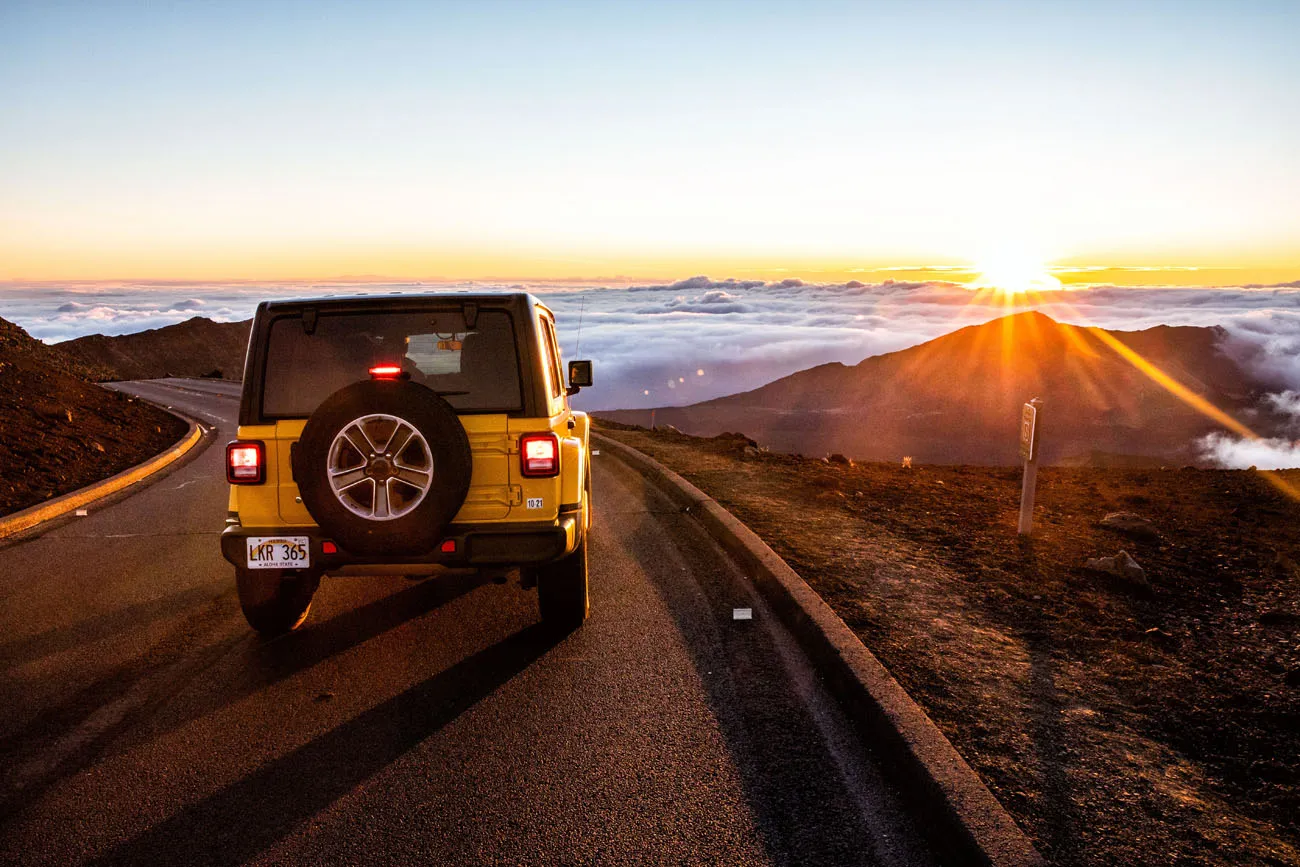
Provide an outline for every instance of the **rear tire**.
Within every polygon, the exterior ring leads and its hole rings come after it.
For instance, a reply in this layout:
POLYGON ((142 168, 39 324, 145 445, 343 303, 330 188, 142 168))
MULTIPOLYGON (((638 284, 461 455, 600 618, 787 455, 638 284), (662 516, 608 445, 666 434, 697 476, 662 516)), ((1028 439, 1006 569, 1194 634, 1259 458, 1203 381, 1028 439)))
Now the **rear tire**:
POLYGON ((586 621, 589 611, 589 586, 586 542, 585 537, 576 550, 568 556, 556 562, 537 567, 536 574, 539 609, 542 622, 547 627, 559 633, 567 633, 577 629, 586 621))
POLYGON ((252 570, 236 567, 236 584, 241 607, 248 624, 262 636, 269 638, 285 634, 297 628, 307 619, 314 594, 319 585, 319 576, 311 573, 290 574, 269 570, 252 570))
MULTIPOLYGON (((441 396, 424 386, 404 381, 364 381, 351 384, 330 395, 309 418, 293 453, 293 475, 306 508, 319 526, 350 553, 385 556, 423 554, 433 549, 464 502, 472 477, 472 452, 467 433, 456 412, 441 396), (331 486, 330 448, 339 435, 361 418, 382 414, 410 426, 424 438, 430 458, 428 489, 413 509, 396 518, 369 518, 350 510, 331 486)), ((382 461, 388 472, 392 472, 391 461, 382 461)))

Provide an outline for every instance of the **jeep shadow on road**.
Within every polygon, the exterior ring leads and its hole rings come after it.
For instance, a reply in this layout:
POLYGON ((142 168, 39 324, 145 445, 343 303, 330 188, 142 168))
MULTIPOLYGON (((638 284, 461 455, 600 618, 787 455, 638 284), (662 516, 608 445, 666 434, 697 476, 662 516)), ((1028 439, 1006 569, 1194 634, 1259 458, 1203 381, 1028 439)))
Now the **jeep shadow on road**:
POLYGON ((47 707, 16 731, 0 739, 0 766, 4 766, 5 792, 0 798, 0 827, 54 786, 103 760, 144 745, 168 733, 433 612, 484 585, 487 579, 477 574, 458 573, 416 583, 322 620, 313 619, 307 627, 269 642, 245 631, 232 590, 216 598, 195 590, 175 594, 175 599, 141 604, 11 646, 0 646, 0 661, 6 670, 129 632, 140 632, 161 619, 177 618, 161 640, 113 668, 60 703, 47 707), (87 723, 105 707, 119 702, 125 696, 135 696, 120 719, 82 738, 87 723), (236 676, 213 691, 190 689, 220 664, 236 676), (60 756, 60 744, 80 741, 76 748, 60 756))
POLYGON ((514 633, 400 693, 248 775, 101 855, 94 864, 169 863, 182 854, 186 863, 196 865, 238 865, 252 859, 288 835, 295 828, 391 764, 530 666, 558 642, 557 633, 537 623, 514 633))

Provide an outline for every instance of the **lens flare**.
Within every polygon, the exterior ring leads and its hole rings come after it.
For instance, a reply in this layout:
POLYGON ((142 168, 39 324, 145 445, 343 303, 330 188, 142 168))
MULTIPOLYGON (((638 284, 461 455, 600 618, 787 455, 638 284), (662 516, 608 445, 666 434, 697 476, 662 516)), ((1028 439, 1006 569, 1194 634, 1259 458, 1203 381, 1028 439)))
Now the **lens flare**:
POLYGON ((1001 294, 1011 296, 1062 289, 1062 284, 1038 258, 1031 255, 1006 251, 981 260, 975 268, 979 275, 973 284, 975 288, 992 290, 1001 294))

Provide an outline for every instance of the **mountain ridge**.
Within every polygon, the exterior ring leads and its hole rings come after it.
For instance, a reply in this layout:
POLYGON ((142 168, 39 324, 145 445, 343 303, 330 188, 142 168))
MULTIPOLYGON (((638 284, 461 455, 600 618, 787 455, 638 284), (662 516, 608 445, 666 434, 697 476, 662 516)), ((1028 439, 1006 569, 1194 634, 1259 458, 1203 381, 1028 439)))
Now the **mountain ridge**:
MULTIPOLYGON (((682 407, 655 408, 654 421, 704 436, 740 430, 773 449, 810 454, 836 452, 876 460, 896 460, 905 455, 935 463, 1006 464, 1016 462, 1019 406, 1032 397, 1043 399, 1044 457, 1048 462, 1077 461, 1094 452, 1189 463, 1197 459, 1196 440, 1222 427, 1161 385, 1161 376, 1234 416, 1249 419, 1267 435, 1278 431, 1282 420, 1269 416, 1260 399, 1264 387, 1220 349, 1226 332, 1220 327, 1162 325, 1139 331, 1110 331, 1061 323, 1040 312, 1030 311, 964 327, 917 346, 868 357, 854 365, 831 363, 805 369, 751 390, 682 407)), ((598 415, 622 423, 648 425, 652 410, 615 410, 598 415)))
POLYGON ((211 377, 238 380, 242 374, 251 320, 220 324, 203 316, 195 316, 182 322, 134 333, 115 336, 95 334, 60 342, 50 347, 68 358, 98 372, 97 379, 104 380, 154 379, 168 376, 211 377))

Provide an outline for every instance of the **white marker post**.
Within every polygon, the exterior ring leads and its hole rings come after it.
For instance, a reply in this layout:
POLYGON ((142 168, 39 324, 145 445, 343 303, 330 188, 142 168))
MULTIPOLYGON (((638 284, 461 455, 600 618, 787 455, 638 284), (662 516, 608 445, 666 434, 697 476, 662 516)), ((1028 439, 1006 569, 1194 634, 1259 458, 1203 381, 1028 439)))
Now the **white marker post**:
POLYGON ((1018 530, 1019 535, 1029 535, 1032 531, 1032 524, 1036 485, 1036 477, 1039 447, 1039 417, 1042 401, 1037 397, 1023 405, 1020 432, 1020 454, 1024 461, 1024 468, 1018 530))

